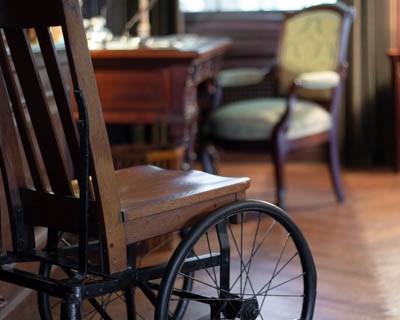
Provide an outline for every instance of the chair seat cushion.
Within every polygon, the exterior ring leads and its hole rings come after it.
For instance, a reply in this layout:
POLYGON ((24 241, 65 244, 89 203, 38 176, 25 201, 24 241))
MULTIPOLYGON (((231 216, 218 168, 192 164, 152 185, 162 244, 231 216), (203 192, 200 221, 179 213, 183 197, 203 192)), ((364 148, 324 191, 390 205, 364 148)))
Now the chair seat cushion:
POLYGON ((246 67, 241 68, 226 69, 219 72, 217 76, 217 82, 220 86, 225 87, 237 87, 244 86, 255 85, 261 82, 265 76, 265 72, 258 68, 246 67))
MULTIPOLYGON (((215 110, 205 127, 206 134, 212 137, 231 140, 248 141, 253 141, 266 140, 270 139, 274 127, 281 117, 285 109, 286 99, 282 98, 260 98, 230 103, 215 110)), ((312 102, 302 100, 298 100, 295 106, 292 122, 288 131, 287 139, 295 139, 322 132, 330 129, 331 125, 331 118, 329 112, 321 106, 312 102)))

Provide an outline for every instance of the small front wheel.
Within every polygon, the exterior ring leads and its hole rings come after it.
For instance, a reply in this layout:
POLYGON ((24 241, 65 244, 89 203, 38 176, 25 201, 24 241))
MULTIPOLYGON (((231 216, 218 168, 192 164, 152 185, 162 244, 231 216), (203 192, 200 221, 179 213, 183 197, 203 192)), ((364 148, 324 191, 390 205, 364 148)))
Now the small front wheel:
POLYGON ((244 320, 267 319, 312 319, 316 295, 316 270, 310 250, 300 230, 290 218, 278 207, 262 201, 242 201, 222 207, 206 217, 190 231, 177 248, 169 263, 161 284, 156 313, 159 320, 177 319, 172 312, 178 303, 186 302, 186 312, 178 319, 240 319, 244 320), (193 283, 190 290, 183 290, 180 284, 186 278, 190 278, 193 283))

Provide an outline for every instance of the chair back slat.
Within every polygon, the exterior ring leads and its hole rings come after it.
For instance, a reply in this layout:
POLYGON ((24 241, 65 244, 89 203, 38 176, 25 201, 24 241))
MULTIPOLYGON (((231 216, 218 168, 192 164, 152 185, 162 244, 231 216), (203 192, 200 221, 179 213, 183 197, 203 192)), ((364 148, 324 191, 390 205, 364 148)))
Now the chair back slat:
MULTIPOLYGON (((72 89, 86 100, 89 128, 90 166, 91 181, 94 194, 90 203, 90 213, 91 225, 98 228, 93 234, 97 234, 102 246, 102 270, 112 273, 126 270, 126 241, 120 209, 120 199, 110 149, 95 78, 87 43, 80 7, 78 0, 40 0, 32 2, 19 0, 2 0, 0 4, 0 28, 4 51, 0 59, 10 60, 0 64, 4 77, 6 92, 0 96, 1 109, 9 109, 9 118, 0 117, 0 128, 6 121, 10 132, 13 127, 22 150, 15 148, 14 153, 28 164, 24 166, 15 166, 7 159, 10 144, 1 142, 1 151, 4 162, 5 180, 8 188, 10 208, 21 207, 24 214, 20 222, 23 226, 44 225, 55 230, 66 231, 76 228, 70 224, 67 230, 64 223, 70 214, 70 221, 79 221, 79 210, 74 210, 77 202, 70 200, 78 194, 70 180, 77 177, 79 172, 79 145, 76 126, 71 109, 77 104, 72 97, 72 89), (53 27, 61 28, 69 67, 60 66, 59 53, 50 32, 53 27), (43 204, 41 199, 59 199, 62 210, 51 210, 31 211, 43 204), (28 38, 28 28, 35 30, 39 44, 39 53, 33 50, 28 38), (37 55, 43 60, 43 65, 37 66, 37 55), (15 179, 14 175, 21 176, 26 179, 15 179), (50 88, 46 87, 46 81, 50 82, 50 88), (26 166, 29 172, 26 178, 26 166), (92 219, 97 219, 97 223, 93 223, 92 219)), ((24 237, 29 240, 29 233, 24 237)))
POLYGON ((73 194, 69 176, 67 172, 67 165, 65 162, 65 158, 61 153, 61 144, 53 122, 53 118, 40 76, 33 57, 31 46, 26 30, 9 29, 4 31, 10 52, 25 102, 42 157, 49 181, 53 192, 73 194))
POLYGON ((62 75, 61 65, 57 57, 51 32, 49 28, 39 27, 35 29, 36 36, 37 35, 42 55, 48 71, 48 76, 49 76, 53 94, 58 110, 68 145, 71 155, 73 166, 76 171, 79 166, 79 149, 78 136, 75 124, 74 123, 73 112, 68 99, 68 93, 66 90, 67 86, 66 81, 62 75))
MULTIPOLYGON (((28 184, 24 170, 22 158, 18 147, 19 143, 17 136, 12 112, 8 102, 9 102, 6 85, 0 71, 0 111, 1 117, 0 124, 0 167, 9 215, 9 219, 12 230, 11 235, 14 250, 19 251, 34 247, 33 227, 25 224, 21 223, 22 206, 18 186, 23 186, 28 184)), ((0 60, 4 61, 1 56, 0 60)))
MULTIPOLYGON (((5 83, 2 81, 1 85, 2 93, 1 100, 2 98, 2 103, 0 107, 1 112, 3 115, 8 114, 9 110, 8 100, 12 106, 16 124, 19 130, 19 136, 23 145, 24 150, 33 183, 34 188, 38 190, 45 190, 45 180, 40 171, 39 158, 34 149, 34 143, 30 134, 29 128, 19 96, 19 92, 13 74, 12 67, 8 58, 8 54, 4 44, 3 37, 0 37, 0 63, 5 83)), ((11 150, 6 150, 7 154, 16 152, 15 146, 18 145, 18 141, 16 137, 14 147, 6 148, 11 150)), ((8 126, 11 118, 7 119, 4 116, 2 126, 8 126)), ((20 169, 15 171, 18 173, 24 172, 20 169)), ((16 163, 22 163, 22 159, 20 161, 16 163)))

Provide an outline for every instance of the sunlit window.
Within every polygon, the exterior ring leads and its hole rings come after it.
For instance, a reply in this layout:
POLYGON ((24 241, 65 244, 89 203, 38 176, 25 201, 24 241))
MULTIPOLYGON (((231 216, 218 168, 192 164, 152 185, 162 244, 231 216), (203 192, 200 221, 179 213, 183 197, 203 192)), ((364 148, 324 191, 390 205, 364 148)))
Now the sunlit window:
POLYGON ((187 12, 216 11, 260 11, 283 10, 297 10, 305 7, 322 3, 334 3, 338 1, 334 0, 323 0, 325 1, 317 0, 180 0, 180 7, 182 11, 187 12))

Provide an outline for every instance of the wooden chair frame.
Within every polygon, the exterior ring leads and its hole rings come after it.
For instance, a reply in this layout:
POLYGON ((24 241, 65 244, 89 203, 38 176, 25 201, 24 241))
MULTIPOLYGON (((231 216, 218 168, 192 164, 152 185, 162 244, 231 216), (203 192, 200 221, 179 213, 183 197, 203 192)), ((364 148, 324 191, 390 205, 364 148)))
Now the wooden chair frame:
MULTIPOLYGON (((283 25, 293 17, 318 10, 329 10, 339 14, 342 21, 340 30, 336 69, 340 79, 339 83, 332 89, 331 99, 327 101, 316 101, 324 106, 331 113, 332 125, 330 130, 320 133, 296 139, 289 140, 286 134, 291 124, 292 115, 301 85, 295 81, 290 85, 286 98, 286 109, 282 116, 276 124, 270 139, 261 141, 238 141, 213 137, 211 133, 207 133, 200 137, 200 155, 205 172, 218 173, 218 156, 213 146, 217 146, 226 150, 263 153, 267 152, 271 153, 275 170, 276 202, 279 207, 286 208, 286 185, 284 177, 284 165, 288 153, 293 150, 326 144, 327 149, 330 174, 336 198, 340 202, 344 200, 344 193, 340 175, 339 144, 338 137, 339 115, 343 85, 347 74, 347 64, 346 57, 351 26, 355 13, 355 9, 339 4, 325 4, 309 7, 295 12, 289 13, 284 18, 283 25)), ((282 48, 278 47, 277 57, 269 67, 266 76, 275 78, 279 76, 279 58, 282 48)), ((219 88, 217 101, 221 100, 220 95, 223 88, 219 88)), ((284 26, 280 36, 281 40, 284 33, 284 26)))

